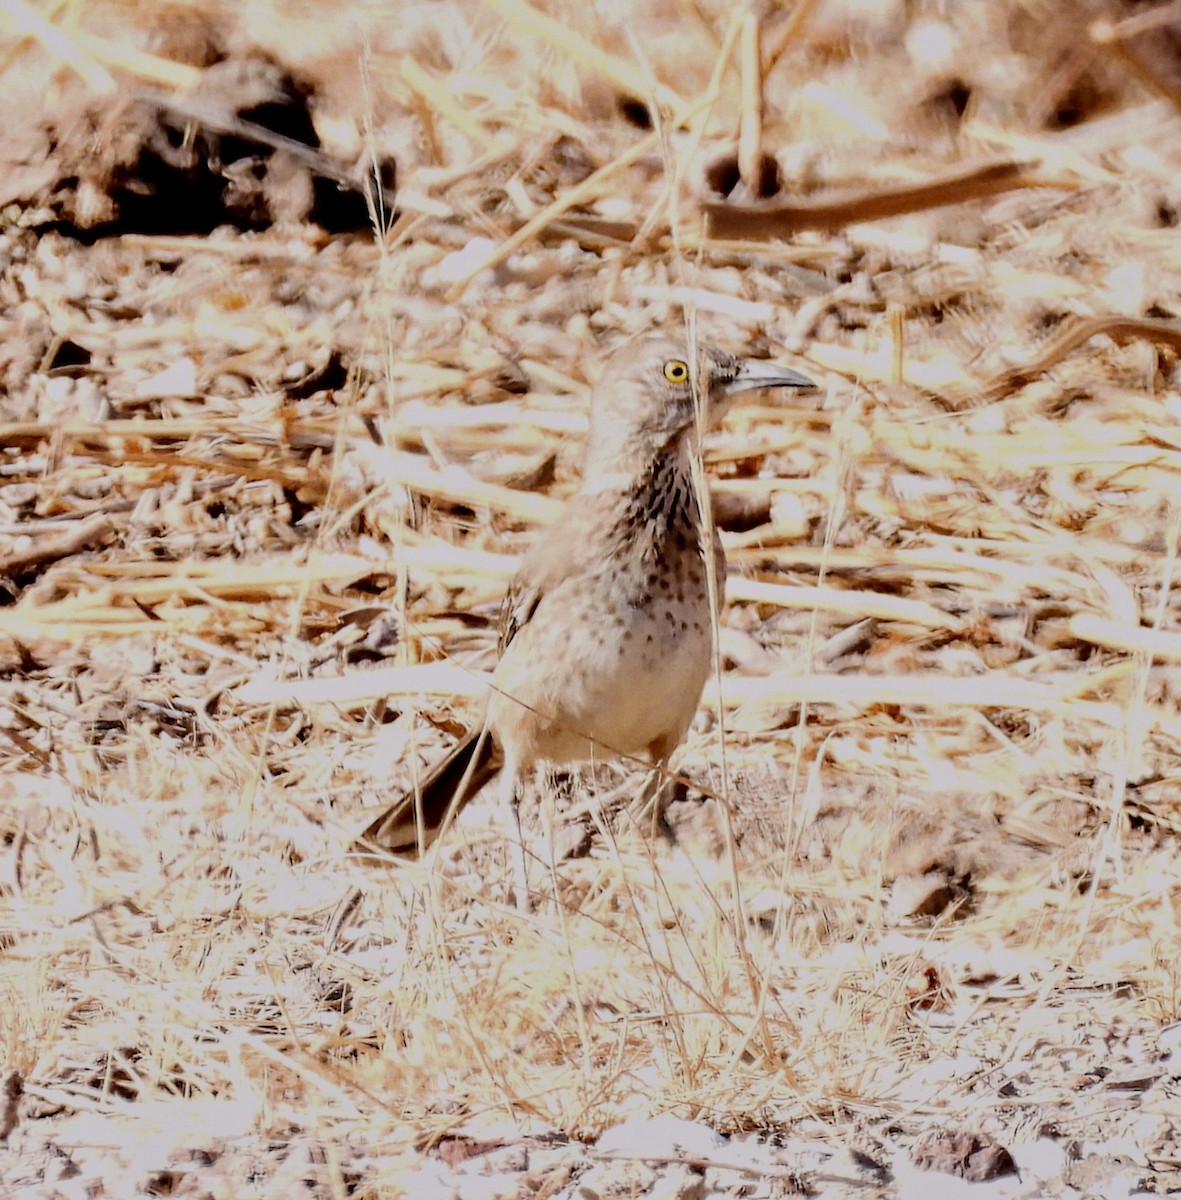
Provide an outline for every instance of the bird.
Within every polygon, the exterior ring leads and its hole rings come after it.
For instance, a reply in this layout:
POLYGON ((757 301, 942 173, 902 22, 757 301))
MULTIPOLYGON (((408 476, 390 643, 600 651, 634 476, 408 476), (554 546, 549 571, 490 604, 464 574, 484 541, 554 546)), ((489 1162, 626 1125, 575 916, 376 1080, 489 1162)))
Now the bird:
POLYGON ((458 811, 499 771, 501 798, 514 842, 514 892, 518 908, 530 906, 519 812, 519 787, 538 763, 564 764, 595 759, 644 757, 663 770, 693 721, 712 663, 712 622, 723 599, 725 560, 717 533, 703 522, 692 469, 698 433, 716 423, 737 395, 763 389, 816 389, 805 375, 766 360, 743 358, 685 337, 656 334, 629 340, 606 359, 593 390, 580 484, 557 518, 528 549, 504 597, 499 620, 499 652, 484 717, 433 770, 371 822, 358 839, 358 849, 416 858, 444 832, 458 811), (710 586, 709 556, 713 558, 715 586, 710 586))

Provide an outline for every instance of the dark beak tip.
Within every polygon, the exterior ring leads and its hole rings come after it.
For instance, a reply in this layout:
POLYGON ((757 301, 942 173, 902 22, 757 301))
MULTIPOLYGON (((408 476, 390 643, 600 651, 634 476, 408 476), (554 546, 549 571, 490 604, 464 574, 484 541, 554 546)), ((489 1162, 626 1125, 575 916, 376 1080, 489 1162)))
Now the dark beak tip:
POLYGON ((801 374, 796 373, 795 378, 789 381, 785 381, 778 386, 795 388, 800 390, 813 391, 819 390, 819 385, 811 379, 801 374))

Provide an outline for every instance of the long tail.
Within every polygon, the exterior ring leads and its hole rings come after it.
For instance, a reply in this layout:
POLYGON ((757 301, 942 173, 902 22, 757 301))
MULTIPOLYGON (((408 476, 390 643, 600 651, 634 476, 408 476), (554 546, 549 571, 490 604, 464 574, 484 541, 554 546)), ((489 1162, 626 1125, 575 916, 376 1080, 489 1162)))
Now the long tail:
POLYGON ((502 757, 499 748, 484 728, 477 726, 421 781, 417 792, 412 788, 373 821, 357 839, 356 849, 362 852, 377 850, 400 856, 416 857, 434 842, 460 810, 501 769, 502 757))

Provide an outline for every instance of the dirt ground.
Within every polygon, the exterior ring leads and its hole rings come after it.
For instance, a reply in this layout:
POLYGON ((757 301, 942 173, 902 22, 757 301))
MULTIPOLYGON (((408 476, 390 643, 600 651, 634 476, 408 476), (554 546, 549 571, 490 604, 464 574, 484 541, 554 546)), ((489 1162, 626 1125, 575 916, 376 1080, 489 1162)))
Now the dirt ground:
POLYGON ((1181 587, 1181 367, 1181 15, 1175 6, 1093 0, 805 0, 745 9, 710 0, 528 5, 522 0, 332 7, 309 0, 247 0, 246 5, 13 3, 0 9, 0 527, 0 1034, 0 1193, 36 1197, 1118 1196, 1181 1191, 1181 587), (711 343, 788 364, 820 382, 817 398, 742 403, 702 448, 730 569, 715 677, 676 767, 694 784, 656 839, 625 817, 644 773, 615 764, 539 781, 524 804, 536 911, 512 908, 507 845, 494 798, 477 800, 422 863, 375 861, 356 852, 357 833, 472 721, 494 652, 497 603, 521 553, 573 489, 597 364, 624 337, 691 323, 711 343))

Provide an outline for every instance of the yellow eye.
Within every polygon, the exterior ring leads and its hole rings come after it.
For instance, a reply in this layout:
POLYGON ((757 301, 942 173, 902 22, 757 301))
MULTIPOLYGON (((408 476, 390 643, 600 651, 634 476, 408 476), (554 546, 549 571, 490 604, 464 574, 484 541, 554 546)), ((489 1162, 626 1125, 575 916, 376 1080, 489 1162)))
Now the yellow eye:
POLYGON ((674 384, 685 384, 689 378, 689 367, 683 360, 668 360, 664 365, 663 370, 664 377, 667 381, 674 384))

